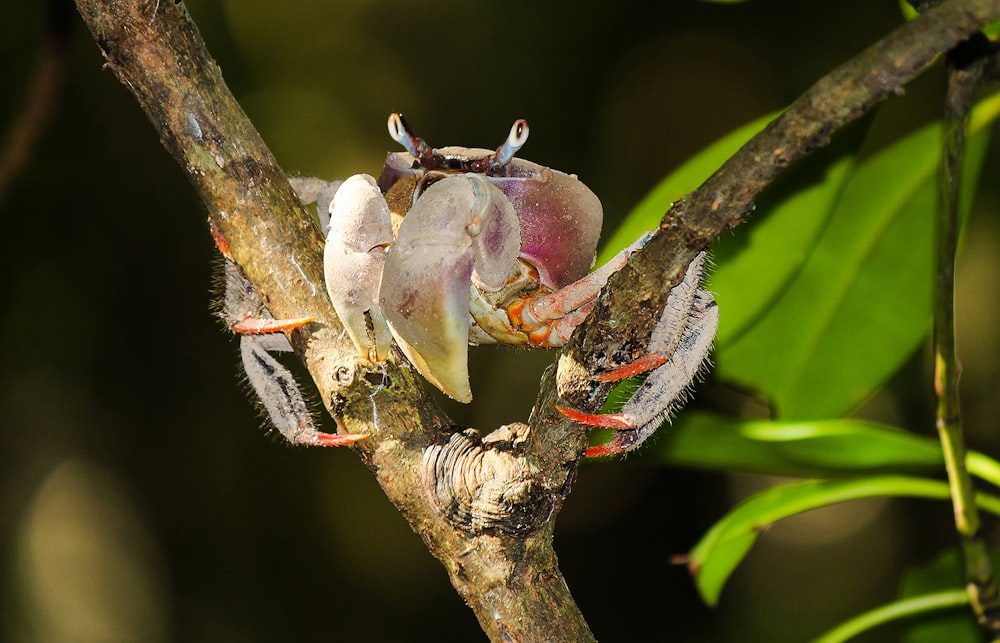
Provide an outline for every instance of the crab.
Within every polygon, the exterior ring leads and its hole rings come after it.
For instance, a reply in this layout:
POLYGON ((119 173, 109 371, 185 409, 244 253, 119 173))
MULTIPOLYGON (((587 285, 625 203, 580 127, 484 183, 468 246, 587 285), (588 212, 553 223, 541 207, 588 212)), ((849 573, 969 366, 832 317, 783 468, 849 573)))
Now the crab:
MULTIPOLYGON (((361 358, 374 363, 388 358, 392 341, 424 377, 452 399, 467 403, 472 399, 467 366, 469 345, 500 343, 554 349, 566 344, 573 330, 589 315, 604 284, 650 238, 647 234, 592 273, 603 217, 601 201, 575 176, 514 157, 529 137, 526 120, 515 121, 506 140, 495 150, 457 147, 433 148, 413 134, 401 115, 392 113, 388 120, 389 135, 407 151, 388 154, 380 179, 360 173, 345 180, 332 198, 324 261, 326 285, 331 300, 361 358)), ((611 442, 587 450, 587 456, 611 455, 635 448, 668 417, 704 364, 717 328, 718 311, 713 297, 699 286, 705 258, 703 251, 692 261, 682 282, 674 288, 649 344, 649 354, 624 367, 592 377, 600 381, 615 381, 647 372, 649 376, 618 414, 600 415, 559 408, 565 416, 587 425, 614 428, 617 433, 611 442)))

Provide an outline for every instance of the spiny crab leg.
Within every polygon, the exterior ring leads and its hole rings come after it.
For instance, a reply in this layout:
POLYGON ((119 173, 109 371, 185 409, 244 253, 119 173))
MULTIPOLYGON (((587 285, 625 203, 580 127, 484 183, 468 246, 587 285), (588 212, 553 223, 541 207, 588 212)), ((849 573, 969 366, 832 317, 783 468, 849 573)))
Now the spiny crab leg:
MULTIPOLYGON (((636 445, 634 418, 624 413, 598 414, 585 413, 574 409, 557 405, 556 409, 565 417, 575 422, 598 428, 612 429, 617 432, 612 440, 606 443, 589 447, 584 453, 585 458, 605 457, 620 454, 636 445)), ((621 381, 654 370, 667 362, 667 358, 656 354, 648 354, 624 366, 593 376, 594 380, 611 383, 621 381)))
POLYGON ((592 414, 562 407, 557 408, 565 417, 582 424, 617 430, 611 442, 586 449, 584 456, 591 457, 614 455, 634 448, 652 434, 683 400, 691 383, 697 376, 705 361, 718 325, 718 308, 711 294, 699 286, 706 255, 700 252, 690 264, 682 281, 671 290, 661 317, 651 336, 647 354, 628 364, 591 377, 595 381, 615 382, 647 372, 648 376, 618 414, 592 414))
POLYGON ((225 259, 224 271, 225 277, 224 307, 220 314, 232 331, 240 335, 240 353, 247 377, 275 427, 290 443, 314 446, 348 446, 368 436, 361 434, 335 434, 322 432, 316 429, 309 409, 290 371, 269 354, 273 351, 291 351, 291 346, 281 333, 314 321, 314 317, 278 320, 271 318, 259 296, 232 260, 229 244, 214 224, 211 231, 217 246, 225 259))

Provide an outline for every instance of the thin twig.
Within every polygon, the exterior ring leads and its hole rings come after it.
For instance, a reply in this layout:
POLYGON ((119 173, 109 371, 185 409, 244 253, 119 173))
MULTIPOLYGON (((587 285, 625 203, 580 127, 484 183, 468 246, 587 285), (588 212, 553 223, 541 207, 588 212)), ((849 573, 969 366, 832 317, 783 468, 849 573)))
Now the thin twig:
POLYGON ((943 159, 939 179, 939 204, 937 222, 937 268, 934 302, 934 318, 935 392, 937 396, 936 425, 942 447, 951 490, 956 528, 960 538, 966 570, 967 592, 978 619, 994 641, 1000 640, 1000 599, 990 560, 980 533, 980 522, 972 480, 966 467, 966 453, 960 415, 959 380, 959 365, 955 347, 954 286, 963 161, 965 157, 965 138, 968 115, 992 53, 990 44, 980 33, 950 51, 947 61, 947 84, 944 121, 943 159))
POLYGON ((40 49, 39 57, 30 78, 23 105, 10 124, 0 151, 0 202, 1 204, 12 179, 25 167, 39 139, 49 123, 56 103, 64 75, 66 49, 69 39, 71 10, 68 4, 59 0, 50 0, 47 4, 46 30, 40 49))
MULTIPOLYGON (((1000 0, 952 0, 932 9, 905 24, 819 80, 763 131, 751 139, 700 187, 673 205, 661 221, 659 234, 620 271, 611 277, 593 314, 573 335, 566 352, 588 372, 609 370, 640 356, 666 302, 670 286, 677 284, 693 257, 724 231, 738 225, 753 210, 755 198, 785 167, 825 144, 836 130, 864 114, 880 101, 902 93, 904 85, 958 43, 1000 17, 1000 0)), ((583 410, 595 411, 603 404, 608 388, 580 391, 572 403, 583 410)), ((547 409, 556 395, 544 387, 535 408, 547 409)), ((558 419, 550 414, 541 419, 552 423, 558 419)))

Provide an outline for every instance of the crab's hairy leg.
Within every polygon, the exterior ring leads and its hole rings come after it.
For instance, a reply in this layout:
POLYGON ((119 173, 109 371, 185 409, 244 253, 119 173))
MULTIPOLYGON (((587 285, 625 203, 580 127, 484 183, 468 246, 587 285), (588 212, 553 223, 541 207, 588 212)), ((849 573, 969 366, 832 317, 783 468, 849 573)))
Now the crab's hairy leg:
POLYGON ((587 451, 587 457, 608 455, 634 449, 653 433, 684 402, 685 394, 705 362, 718 326, 718 308, 711 294, 699 286, 706 256, 702 252, 692 262, 682 282, 672 289, 665 308, 650 340, 648 353, 631 363, 593 377, 601 381, 617 381, 649 370, 649 375, 619 412, 614 414, 591 414, 564 408, 558 408, 563 415, 577 422, 592 426, 616 429, 617 433, 611 442, 587 451))
POLYGON ((318 431, 313 424, 308 407, 291 373, 270 354, 266 336, 242 335, 240 343, 241 358, 248 378, 275 427, 290 443, 314 446, 347 446, 367 436, 361 434, 331 434, 318 431))
POLYGON ((668 361, 666 357, 654 353, 650 353, 624 366, 595 375, 594 380, 613 383, 643 374, 661 366, 668 361))
MULTIPOLYGON (((359 434, 331 434, 318 431, 315 427, 307 404, 291 373, 272 356, 271 352, 291 351, 291 346, 281 331, 290 330, 312 321, 312 317, 289 320, 273 320, 256 291, 240 272, 238 267, 227 258, 224 265, 225 290, 221 315, 231 329, 240 335, 240 355, 248 380, 273 424, 284 437, 292 443, 319 446, 343 446, 352 444, 366 436, 359 434)), ((218 246, 221 238, 219 234, 216 238, 218 246)))

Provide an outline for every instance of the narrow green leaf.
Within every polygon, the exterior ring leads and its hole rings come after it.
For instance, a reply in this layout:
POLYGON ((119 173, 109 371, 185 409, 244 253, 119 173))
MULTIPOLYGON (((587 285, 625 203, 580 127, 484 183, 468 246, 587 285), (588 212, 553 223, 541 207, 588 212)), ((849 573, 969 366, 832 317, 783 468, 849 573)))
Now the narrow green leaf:
MULTIPOLYGON (((889 622, 935 611, 968 605, 969 597, 965 590, 955 589, 898 601, 882 606, 853 618, 815 639, 813 643, 842 643, 878 626, 889 622)), ((959 643, 953 638, 933 640, 947 640, 951 643, 959 643)))
MULTIPOLYGON (((936 170, 941 142, 941 125, 928 126, 883 149, 853 169, 837 200, 833 214, 797 275, 766 313, 730 344, 721 344, 716 356, 718 376, 759 391, 772 401, 783 419, 839 417, 864 401, 893 373, 921 342, 929 327, 933 278, 933 220, 936 170)), ((986 127, 1000 112, 1000 94, 984 101, 977 107, 971 120, 962 194, 971 194, 988 143, 986 127)), ((724 297, 729 285, 717 279, 712 281, 725 319, 724 297)), ((771 275, 760 274, 758 279, 769 280, 771 275)))
MULTIPOLYGON (((903 601, 935 593, 950 591, 963 586, 965 574, 962 556, 957 549, 951 548, 943 552, 927 563, 908 569, 901 583, 896 599, 903 601)), ((940 641, 951 643, 977 643, 983 641, 983 632, 976 622, 975 616, 970 609, 948 614, 939 614, 932 618, 921 619, 907 626, 900 639, 910 643, 932 643, 940 641)), ((997 563, 996 556, 991 555, 995 567, 997 563)))
MULTIPOLYGON (((782 291, 808 257, 812 246, 833 212, 833 206, 854 164, 854 159, 868 125, 868 118, 839 132, 830 145, 801 161, 786 172, 757 199, 756 213, 737 235, 724 235, 712 247, 713 268, 709 272, 707 282, 725 314, 721 316, 716 345, 723 346, 755 320, 782 291)), ((671 204, 700 185, 747 141, 778 115, 771 114, 746 125, 720 139, 663 179, 624 220, 599 255, 598 264, 603 263, 646 231, 656 228, 671 204)))
MULTIPOLYGON (((880 476, 843 480, 806 481, 775 487, 755 495, 742 502, 712 527, 690 552, 688 560, 699 591, 706 603, 715 605, 725 581, 749 550, 760 531, 780 519, 823 506, 860 498, 888 496, 920 497, 945 500, 951 498, 947 482, 922 478, 902 476, 880 476)), ((1000 497, 981 493, 977 497, 977 504, 985 510, 1000 516, 1000 497)))
POLYGON ((761 420, 740 420, 708 412, 694 411, 682 414, 645 454, 672 465, 727 471, 738 471, 800 477, 826 477, 856 473, 939 471, 944 465, 938 441, 883 425, 852 419, 788 422, 761 420))
MULTIPOLYGON (((868 474, 942 471, 943 465, 940 444, 936 439, 910 433, 894 427, 850 418, 808 421, 741 420, 706 411, 691 411, 681 415, 644 454, 668 465, 723 471, 736 471, 783 476, 821 478, 864 473, 868 474)), ((1000 488, 1000 462, 976 451, 969 451, 966 466, 970 473, 1000 488)))

